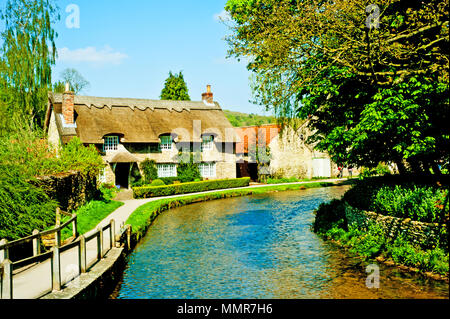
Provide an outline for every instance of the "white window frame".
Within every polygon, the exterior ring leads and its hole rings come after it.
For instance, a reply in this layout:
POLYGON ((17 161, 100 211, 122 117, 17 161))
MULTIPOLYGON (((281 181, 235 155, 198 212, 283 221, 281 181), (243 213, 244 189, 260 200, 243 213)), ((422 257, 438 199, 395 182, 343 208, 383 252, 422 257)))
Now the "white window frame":
POLYGON ((205 135, 203 136, 202 137, 201 150, 202 152, 206 150, 213 150, 214 140, 214 136, 210 135, 205 135))
POLYGON ((157 164, 158 177, 160 178, 169 177, 177 177, 177 168, 176 164, 166 163, 160 163, 162 164, 157 164))
POLYGON ((103 148, 105 152, 108 151, 114 151, 118 150, 119 138, 118 136, 105 136, 104 139, 104 143, 103 148))
POLYGON ((100 172, 98 178, 98 182, 101 184, 105 184, 107 182, 106 171, 106 166, 102 168, 100 172))
POLYGON ((201 176, 204 178, 214 178, 217 176, 216 167, 216 163, 214 162, 210 162, 212 163, 203 163, 199 164, 199 168, 201 176))
POLYGON ((160 149, 163 150, 172 150, 173 146, 173 141, 172 136, 161 136, 160 139, 160 149))

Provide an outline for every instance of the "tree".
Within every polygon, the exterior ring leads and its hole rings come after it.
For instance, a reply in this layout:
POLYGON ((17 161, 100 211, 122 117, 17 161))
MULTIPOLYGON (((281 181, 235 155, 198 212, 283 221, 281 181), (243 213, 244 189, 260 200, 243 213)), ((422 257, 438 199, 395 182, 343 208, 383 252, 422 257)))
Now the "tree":
POLYGON ((75 94, 78 94, 84 90, 88 89, 90 85, 90 84, 76 69, 72 68, 68 68, 63 71, 62 71, 60 76, 61 80, 60 82, 56 83, 56 87, 55 87, 58 91, 62 88, 64 91, 65 87, 65 83, 69 83, 70 85, 71 91, 72 89, 75 94))
POLYGON ((63 93, 65 90, 65 83, 62 81, 58 81, 53 84, 52 91, 56 93, 63 93))
POLYGON ((377 1, 378 6, 369 6, 362 0, 322 2, 311 0, 229 0, 226 7, 233 20, 233 34, 228 39, 230 46, 230 55, 249 58, 248 68, 254 72, 253 84, 256 102, 273 109, 281 120, 299 117, 311 119, 310 126, 316 132, 310 140, 320 150, 329 152, 335 162, 346 164, 376 166, 379 161, 394 161, 402 171, 405 159, 414 171, 427 171, 431 168, 438 174, 437 163, 449 160, 450 132, 445 123, 449 121, 450 112, 448 100, 448 1, 421 1, 391 0, 377 1))
POLYGON ((180 73, 175 75, 169 72, 169 77, 166 79, 164 88, 162 90, 160 98, 163 100, 185 100, 190 101, 190 98, 188 94, 188 90, 187 85, 184 79, 182 72, 180 70, 180 73))
POLYGON ((5 27, 1 34, 3 44, 0 57, 0 78, 1 104, 7 105, 8 112, 0 115, 11 117, 23 117, 31 127, 42 125, 46 109, 47 89, 51 83, 51 66, 55 63, 56 53, 55 39, 57 35, 51 26, 59 17, 52 0, 7 0, 6 5, 2 10, 0 15, 5 27))

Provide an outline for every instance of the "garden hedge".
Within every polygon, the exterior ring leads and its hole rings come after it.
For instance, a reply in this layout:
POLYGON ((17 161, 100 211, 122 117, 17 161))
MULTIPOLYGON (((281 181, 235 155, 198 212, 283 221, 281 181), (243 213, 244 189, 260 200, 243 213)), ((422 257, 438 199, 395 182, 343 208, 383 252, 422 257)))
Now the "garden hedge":
POLYGON ((193 182, 169 185, 161 186, 154 186, 134 187, 133 190, 134 194, 134 198, 145 198, 165 196, 181 194, 192 193, 221 189, 244 187, 249 186, 250 178, 246 177, 245 178, 231 179, 213 180, 198 182, 193 182))

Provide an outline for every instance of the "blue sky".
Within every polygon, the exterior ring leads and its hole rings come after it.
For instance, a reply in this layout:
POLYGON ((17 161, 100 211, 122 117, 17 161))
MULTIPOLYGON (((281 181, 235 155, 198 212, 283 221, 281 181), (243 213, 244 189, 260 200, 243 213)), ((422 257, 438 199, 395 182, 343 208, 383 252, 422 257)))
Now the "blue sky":
POLYGON ((228 46, 224 37, 231 32, 226 25, 218 21, 217 15, 224 14, 223 10, 226 0, 197 0, 193 1, 179 0, 162 1, 150 0, 131 0, 127 1, 105 0, 58 0, 62 17, 55 28, 59 35, 56 41, 59 57, 53 73, 53 79, 58 80, 62 70, 69 67, 77 69, 92 84, 84 94, 89 95, 115 97, 128 97, 158 99, 169 71, 176 72, 183 71, 192 100, 201 100, 201 93, 205 92, 207 84, 211 84, 215 99, 225 109, 249 113, 267 114, 262 107, 250 103, 252 96, 249 84, 249 73, 244 62, 239 62, 234 58, 226 59, 228 46), (66 12, 67 6, 74 3, 79 9, 79 28, 68 28, 66 21, 73 25, 73 11, 66 12))

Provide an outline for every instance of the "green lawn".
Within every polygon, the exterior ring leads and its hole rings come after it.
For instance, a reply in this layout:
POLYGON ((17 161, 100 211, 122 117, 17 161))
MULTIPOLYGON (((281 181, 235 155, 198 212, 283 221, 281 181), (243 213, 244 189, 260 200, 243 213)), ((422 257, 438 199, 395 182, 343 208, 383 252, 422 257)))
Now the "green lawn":
MULTIPOLYGON (((79 234, 84 234, 95 228, 99 223, 113 212, 118 208, 124 204, 124 203, 116 201, 91 201, 76 211, 77 217, 77 225, 79 234)), ((62 239, 64 240, 72 236, 72 226, 70 225, 62 230, 62 239)), ((69 220, 68 216, 65 220, 69 220)))

